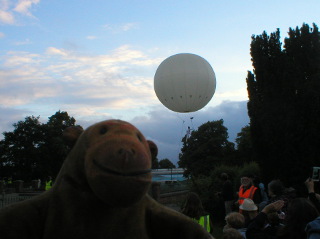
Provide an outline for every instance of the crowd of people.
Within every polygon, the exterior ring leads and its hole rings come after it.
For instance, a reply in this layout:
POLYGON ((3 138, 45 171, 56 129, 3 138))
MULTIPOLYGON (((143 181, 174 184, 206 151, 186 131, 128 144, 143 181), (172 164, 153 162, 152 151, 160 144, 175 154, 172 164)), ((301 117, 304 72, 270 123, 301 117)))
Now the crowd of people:
MULTIPOLYGON (((285 188, 283 184, 280 180, 273 180, 269 182, 266 188, 259 178, 248 175, 241 177, 241 184, 235 198, 233 191, 232 184, 227 174, 224 173, 220 175, 223 182, 222 190, 219 194, 223 199, 226 213, 225 220, 225 225, 223 229, 223 239, 320 239, 320 195, 315 192, 315 181, 309 177, 304 183, 308 194, 304 198, 297 194, 293 188, 285 188)), ((208 212, 205 212, 200 199, 196 193, 190 193, 182 210, 183 213, 197 222, 212 234, 213 224, 208 212)))
MULTIPOLYGON (((223 200, 225 209, 225 225, 223 228, 223 239, 320 239, 320 195, 316 193, 315 184, 317 185, 313 179, 308 178, 304 183, 307 193, 306 197, 298 196, 293 188, 285 188, 283 184, 280 180, 276 179, 269 182, 266 188, 259 178, 251 175, 246 175, 240 178, 240 186, 238 192, 234 192, 232 183, 227 173, 222 173, 220 176, 222 183, 221 192, 216 194, 223 200)), ((200 198, 198 194, 190 191, 183 206, 181 212, 199 224, 212 235, 214 225, 209 213, 205 211, 200 198)), ((49 190, 52 186, 53 182, 52 177, 49 175, 45 181, 45 190, 49 190)), ((12 184, 11 178, 4 181, 8 184, 12 184)))
MULTIPOLYGON (((33 182, 37 182, 36 183, 32 185, 33 190, 37 191, 40 190, 40 191, 44 190, 46 191, 50 189, 53 185, 53 180, 51 176, 48 176, 42 183, 41 179, 33 180, 33 182)), ((0 183, 2 186, 2 190, 13 188, 15 187, 14 183, 19 181, 20 183, 20 181, 24 182, 21 180, 17 180, 15 181, 11 178, 13 177, 3 177, 5 178, 0 178, 0 183)))

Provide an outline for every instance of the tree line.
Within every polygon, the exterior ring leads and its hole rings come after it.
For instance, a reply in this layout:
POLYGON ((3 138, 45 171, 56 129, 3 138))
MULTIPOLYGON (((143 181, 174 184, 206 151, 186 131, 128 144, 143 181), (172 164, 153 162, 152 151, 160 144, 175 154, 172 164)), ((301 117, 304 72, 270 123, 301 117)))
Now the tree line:
MULTIPOLYGON (((67 127, 74 126, 78 126, 74 117, 70 117, 67 112, 59 111, 47 119, 49 120, 45 123, 40 123, 40 117, 28 116, 23 120, 13 124, 14 129, 10 132, 3 132, 4 139, 0 141, 0 177, 11 177, 18 179, 29 181, 35 179, 44 179, 50 176, 54 177, 58 174, 63 162, 70 150, 70 148, 62 137, 62 133, 67 127)), ((198 136, 194 140, 200 139, 203 133, 214 142, 210 143, 216 146, 211 149, 211 153, 221 155, 228 154, 234 151, 234 144, 227 141, 227 129, 223 125, 223 120, 206 123, 199 128, 199 132, 193 131, 191 137, 183 144, 182 153, 190 152, 193 150, 187 149, 195 134, 198 136), (202 128, 208 126, 220 128, 220 131, 205 132, 202 128), (224 148, 226 144, 229 148, 224 148)), ((152 164, 152 169, 163 168, 171 169, 176 167, 169 158, 161 159, 155 158, 152 164)), ((197 164, 200 164, 200 168, 213 169, 208 159, 207 166, 204 161, 198 161, 197 164)), ((194 167, 190 165, 187 163, 179 163, 180 167, 190 168, 192 171, 194 167)), ((200 150, 194 153, 200 153, 200 150)), ((208 156, 214 157, 212 154, 208 156)))
POLYGON ((13 124, 14 130, 11 132, 3 132, 4 139, 0 141, 0 177, 12 177, 16 179, 29 181, 35 179, 44 179, 50 176, 56 176, 64 160, 70 149, 62 139, 62 133, 64 129, 70 126, 75 126, 76 120, 65 112, 58 111, 48 119, 47 123, 40 123, 40 117, 30 116, 26 117, 24 121, 20 121, 13 124))
MULTIPOLYGON (((0 141, 0 178, 10 178, 28 181, 36 179, 45 179, 49 176, 55 177, 58 173, 70 149, 67 143, 63 141, 62 133, 67 127, 74 126, 82 127, 80 125, 76 125, 76 121, 74 117, 70 117, 68 113, 60 110, 50 117, 46 123, 40 123, 40 117, 30 116, 25 117, 25 119, 13 124, 14 129, 10 132, 3 132, 4 139, 0 141)), ((152 169, 163 168, 175 168, 176 166, 167 158, 160 160, 156 158, 152 163, 152 169)))

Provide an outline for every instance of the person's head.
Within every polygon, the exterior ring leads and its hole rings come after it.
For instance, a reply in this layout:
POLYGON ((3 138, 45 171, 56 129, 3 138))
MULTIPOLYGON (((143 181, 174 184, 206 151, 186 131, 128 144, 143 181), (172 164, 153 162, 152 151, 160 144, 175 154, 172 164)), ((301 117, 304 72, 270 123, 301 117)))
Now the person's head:
POLYGON ((316 208, 312 203, 311 201, 306 198, 296 198, 292 200, 288 203, 288 205, 287 212, 285 218, 285 227, 280 231, 280 235, 288 235, 288 238, 301 238, 301 239, 306 237, 305 230, 306 224, 312 221, 319 216, 319 213, 316 208))
POLYGON ((259 176, 255 175, 252 177, 252 181, 253 185, 256 185, 254 186, 259 187, 259 185, 261 182, 261 180, 259 176))
POLYGON ((197 193, 191 192, 187 195, 187 198, 184 206, 182 210, 182 213, 192 218, 196 218, 199 219, 202 215, 204 212, 203 206, 200 198, 197 193))
POLYGON ((241 213, 237 212, 231 212, 225 217, 226 225, 224 228, 224 230, 229 228, 233 228, 238 229, 244 228, 245 224, 245 218, 241 213))
POLYGON ((233 228, 230 228, 223 231, 223 239, 243 239, 243 237, 239 231, 233 228))
POLYGON ((228 174, 226 173, 221 173, 220 178, 224 181, 228 180, 229 178, 228 174))
POLYGON ((279 180, 272 180, 268 185, 268 193, 270 197, 279 196, 283 194, 285 189, 285 188, 281 181, 279 180))
POLYGON ((239 207, 240 210, 241 208, 241 212, 244 216, 246 220, 247 221, 252 219, 257 216, 258 212, 258 208, 255 204, 253 200, 246 198, 243 203, 239 207))
POLYGON ((245 177, 241 177, 240 182, 241 180, 241 185, 245 187, 248 187, 252 185, 252 179, 250 177, 244 176, 245 177))

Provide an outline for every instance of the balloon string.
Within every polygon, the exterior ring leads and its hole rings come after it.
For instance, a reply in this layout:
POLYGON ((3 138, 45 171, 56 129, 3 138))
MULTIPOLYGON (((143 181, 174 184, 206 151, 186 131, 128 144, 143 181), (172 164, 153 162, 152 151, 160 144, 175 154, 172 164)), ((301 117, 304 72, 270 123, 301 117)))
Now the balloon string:
POLYGON ((179 149, 177 150, 181 151, 182 146, 182 142, 183 134, 185 130, 185 126, 184 123, 185 125, 185 120, 180 117, 178 113, 176 113, 176 116, 182 121, 181 126, 181 132, 179 142, 179 147, 178 145, 179 149))
POLYGON ((182 121, 181 128, 181 132, 179 142, 179 150, 181 150, 182 145, 181 145, 183 136, 184 137, 185 135, 186 137, 185 141, 186 140, 191 136, 192 131, 194 131, 194 127, 193 122, 194 116, 192 116, 189 112, 187 117, 190 119, 190 126, 186 127, 185 122, 187 121, 180 117, 178 113, 176 113, 176 116, 182 121))

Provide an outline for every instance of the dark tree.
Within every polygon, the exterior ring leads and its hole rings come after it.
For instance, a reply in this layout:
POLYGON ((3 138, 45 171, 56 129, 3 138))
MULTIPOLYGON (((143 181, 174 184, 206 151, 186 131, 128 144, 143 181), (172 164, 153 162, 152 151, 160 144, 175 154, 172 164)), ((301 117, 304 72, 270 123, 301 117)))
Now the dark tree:
POLYGON ((3 132, 4 139, 0 141, 0 170, 1 176, 13 176, 14 179, 21 179, 27 181, 34 179, 40 178, 44 179, 48 176, 56 176, 69 150, 62 138, 62 131, 69 126, 73 126, 75 123, 75 119, 68 116, 67 112, 62 112, 58 111, 55 115, 51 116, 46 124, 40 123, 39 119, 40 117, 29 116, 23 121, 13 124, 14 128, 13 132, 3 132))
POLYGON ((159 162, 157 157, 154 157, 152 160, 152 169, 158 169, 159 167, 159 162))
POLYGON ((159 168, 165 169, 169 169, 176 168, 176 166, 168 159, 166 158, 159 161, 159 168))
POLYGON ((69 151, 69 149, 66 144, 62 137, 62 133, 67 127, 71 126, 75 126, 76 120, 72 117, 69 116, 67 112, 59 111, 53 115, 49 118, 47 123, 43 125, 44 134, 43 143, 40 151, 43 156, 41 167, 39 169, 42 177, 50 176, 55 177, 59 171, 61 167, 63 162, 67 155, 69 151))
POLYGON ((40 162, 42 157, 39 153, 39 149, 43 143, 43 136, 44 134, 41 123, 39 121, 39 117, 30 116, 25 118, 25 121, 20 121, 17 123, 13 124, 14 128, 13 132, 3 132, 4 140, 1 141, 1 146, 3 150, 1 153, 1 169, 2 176, 12 176, 16 179, 18 178, 20 179, 25 178, 30 179, 32 174, 34 173, 40 162), (14 175, 8 175, 9 173, 14 175))
POLYGON ((236 138, 235 141, 237 145, 236 156, 237 154, 236 159, 241 162, 241 164, 252 161, 252 141, 251 137, 250 126, 248 125, 241 129, 241 132, 238 133, 236 138))
POLYGON ((252 36, 251 53, 254 71, 248 72, 247 83, 249 95, 248 110, 250 120, 254 157, 260 164, 266 179, 279 178, 291 185, 300 183, 308 177, 311 166, 319 165, 320 143, 320 39, 318 28, 314 23, 311 29, 306 23, 301 28, 289 29, 289 37, 284 40, 284 46, 282 50, 279 29, 268 37, 265 31, 262 35, 252 36))
POLYGON ((185 176, 193 175, 194 176, 204 175, 208 176, 215 166, 219 164, 228 159, 234 152, 234 144, 228 141, 228 135, 227 128, 223 124, 223 120, 222 120, 208 122, 200 126, 198 130, 192 131, 192 132, 189 138, 187 134, 182 140, 183 144, 179 158, 178 165, 182 168, 186 168, 185 176))

